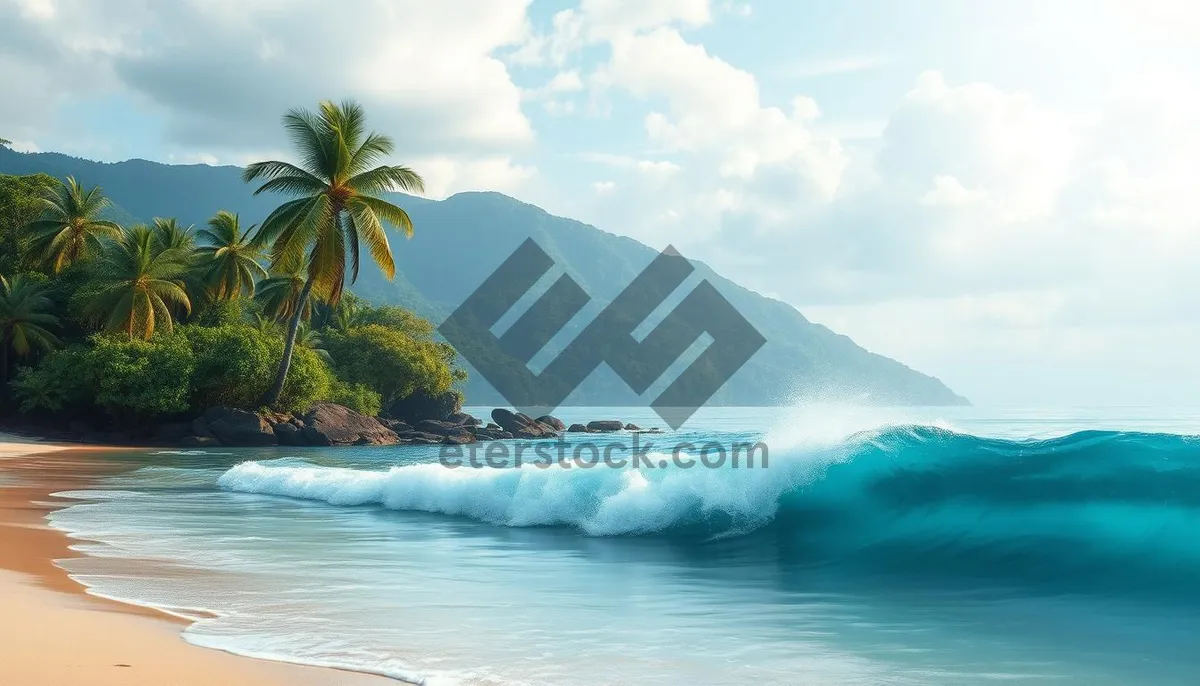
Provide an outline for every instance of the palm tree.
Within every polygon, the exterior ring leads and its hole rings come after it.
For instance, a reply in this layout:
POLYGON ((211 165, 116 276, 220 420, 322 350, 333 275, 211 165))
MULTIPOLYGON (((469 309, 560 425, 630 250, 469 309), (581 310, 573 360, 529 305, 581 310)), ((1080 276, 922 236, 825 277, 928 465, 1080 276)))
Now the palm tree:
POLYGON ((149 339, 160 325, 169 332, 173 330, 172 308, 178 308, 187 314, 192 308, 183 280, 190 265, 186 249, 163 247, 152 229, 140 225, 131 228, 117 240, 106 243, 94 267, 98 287, 85 306, 85 313, 102 323, 105 330, 126 332, 130 337, 149 339))
POLYGON ((300 298, 305 286, 304 271, 297 267, 289 272, 276 272, 256 285, 255 299, 266 316, 277 322, 288 321, 299 311, 303 320, 309 319, 312 315, 313 297, 308 298, 301 307, 300 298))
POLYGON ((0 276, 0 386, 7 382, 10 350, 18 359, 28 358, 34 351, 48 351, 59 345, 61 341, 47 329, 59 325, 59 319, 51 313, 53 302, 45 293, 45 287, 41 284, 30 281, 21 275, 17 275, 10 279, 0 276))
POLYGON ((324 347, 324 339, 319 331, 303 322, 298 328, 295 344, 298 347, 305 348, 311 351, 328 364, 332 365, 333 361, 331 355, 324 347))
POLYGON ((40 203, 42 212, 38 219, 28 225, 34 248, 51 267, 55 273, 84 259, 99 246, 102 238, 117 238, 122 230, 116 223, 99 219, 99 215, 110 203, 98 186, 86 191, 73 177, 67 177, 65 184, 59 183, 47 189, 40 203))
POLYGON ((200 248, 201 255, 210 265, 206 274, 206 280, 216 299, 230 299, 244 294, 250 297, 254 296, 256 279, 268 277, 267 272, 258 261, 262 252, 260 247, 249 239, 249 234, 256 226, 249 227, 245 232, 241 231, 237 214, 223 210, 208 221, 208 228, 200 230, 199 235, 207 244, 200 248))
POLYGON ((363 107, 349 100, 339 105, 322 100, 316 113, 301 109, 290 110, 282 120, 298 152, 300 166, 280 161, 257 162, 245 168, 244 181, 266 180, 254 193, 277 192, 301 197, 284 203, 267 217, 254 239, 260 245, 270 244, 272 267, 299 264, 307 270, 298 303, 289 323, 283 356, 274 382, 262 400, 269 407, 277 402, 289 369, 299 321, 315 286, 322 290, 331 304, 337 304, 344 288, 348 258, 352 284, 358 276, 360 243, 364 244, 387 278, 394 278, 395 267, 383 222, 389 222, 410 237, 414 228, 405 210, 377 196, 382 192, 398 190, 423 192, 423 181, 417 173, 404 166, 374 165, 395 149, 390 137, 366 130, 363 107))
POLYGON ((272 318, 256 312, 252 316, 250 324, 257 331, 264 334, 272 334, 278 332, 278 322, 272 318))
POLYGON ((184 251, 191 251, 195 249, 196 241, 196 236, 193 225, 185 227, 180 226, 176 218, 169 218, 155 217, 153 221, 153 231, 156 239, 162 248, 174 248, 184 251))

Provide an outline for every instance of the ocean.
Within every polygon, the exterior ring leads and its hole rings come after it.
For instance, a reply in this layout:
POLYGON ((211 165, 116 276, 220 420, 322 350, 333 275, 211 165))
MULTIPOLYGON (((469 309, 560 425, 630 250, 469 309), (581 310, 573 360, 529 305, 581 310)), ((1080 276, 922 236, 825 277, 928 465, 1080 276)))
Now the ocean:
MULTIPOLYGON (((190 643, 252 656, 370 672, 423 684, 566 686, 639 685, 783 685, 1142 684, 1195 686, 1200 674, 1200 411, 1137 408, 1047 410, 962 408, 872 409, 822 406, 803 408, 704 408, 679 432, 636 437, 648 457, 636 466, 591 465, 591 450, 632 444, 633 434, 565 435, 566 462, 507 467, 446 466, 441 446, 138 451, 127 456, 141 467, 102 479, 91 490, 63 493, 72 503, 48 517, 85 555, 60 564, 94 594, 160 609, 191 620, 183 635, 190 643), (719 459, 715 446, 765 445, 754 464, 719 459)), ((556 414, 568 422, 613 417, 650 427, 663 424, 644 408, 564 408, 556 414)))

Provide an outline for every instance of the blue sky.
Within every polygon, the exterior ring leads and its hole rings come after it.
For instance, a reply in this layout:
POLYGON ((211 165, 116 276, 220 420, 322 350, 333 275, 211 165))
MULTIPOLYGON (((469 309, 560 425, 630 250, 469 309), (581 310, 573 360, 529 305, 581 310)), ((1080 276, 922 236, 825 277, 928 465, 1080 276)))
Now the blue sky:
POLYGON ((282 110, 326 97, 354 97, 366 103, 375 127, 397 138, 400 160, 422 171, 435 198, 464 190, 497 190, 660 248, 668 243, 880 352, 942 378, 958 391, 983 404, 1195 404, 1200 383, 1197 255, 1200 233, 1191 197, 1200 183, 1200 68, 1192 37, 1200 32, 1200 12, 1186 0, 1019 0, 1001 3, 930 1, 649 0, 347 0, 339 18, 321 0, 214 0, 160 3, 113 0, 0 0, 0 134, 27 150, 55 150, 107 161, 138 157, 170 162, 239 163, 287 153, 277 122, 282 110))

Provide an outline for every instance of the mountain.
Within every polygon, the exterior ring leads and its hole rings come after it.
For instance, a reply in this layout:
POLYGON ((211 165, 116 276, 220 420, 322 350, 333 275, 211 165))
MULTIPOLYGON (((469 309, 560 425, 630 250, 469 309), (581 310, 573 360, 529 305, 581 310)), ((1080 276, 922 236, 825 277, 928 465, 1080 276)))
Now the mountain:
MULTIPOLYGON (((394 240, 398 275, 391 283, 371 266, 365 266, 353 291, 376 304, 402 304, 439 323, 527 238, 533 238, 594 300, 584 312, 594 312, 621 291, 658 253, 646 245, 570 219, 553 216, 539 208, 497 193, 472 191, 438 201, 399 195, 393 198, 408 210, 417 229, 413 240, 394 240)), ((938 380, 886 357, 866 351, 851 340, 807 319, 791 305, 751 292, 696 261, 697 273, 686 283, 706 279, 768 339, 766 345, 712 398, 715 405, 774 405, 810 399, 905 405, 956 405, 968 403, 938 380)), ((141 160, 102 164, 55 153, 19 153, 0 147, 0 174, 46 173, 60 178, 71 174, 86 185, 99 185, 118 207, 113 211, 145 222, 157 216, 176 216, 182 223, 200 225, 220 209, 238 212, 244 224, 261 221, 282 199, 277 196, 252 196, 252 188, 241 181, 239 168, 201 165, 168 165, 141 160)), ((628 405, 642 402, 604 365, 567 402, 579 405, 628 405)), ((500 404, 505 401, 475 372, 465 388, 469 404, 500 404)), ((582 326, 573 321, 534 361, 549 357, 582 326)), ((663 386, 655 384, 649 397, 663 386)))

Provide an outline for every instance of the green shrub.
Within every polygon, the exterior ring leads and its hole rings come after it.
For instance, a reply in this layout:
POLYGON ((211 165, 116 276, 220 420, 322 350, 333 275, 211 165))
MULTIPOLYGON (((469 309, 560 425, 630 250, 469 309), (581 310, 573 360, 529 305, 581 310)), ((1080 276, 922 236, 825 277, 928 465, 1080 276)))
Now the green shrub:
POLYGON ((434 329, 433 323, 404 308, 390 305, 385 305, 375 308, 366 308, 360 316, 363 325, 377 324, 388 328, 397 330, 416 340, 432 340, 434 329))
POLYGON ((221 327, 248 323, 256 309, 252 300, 241 298, 231 298, 220 300, 208 300, 197 310, 191 320, 193 324, 205 327, 221 327))
POLYGON ((89 349, 80 344, 54 351, 45 357, 36 368, 22 368, 11 385, 22 412, 32 412, 40 410, 56 412, 66 408, 82 407, 90 403, 92 394, 82 370, 86 368, 89 349))
MULTIPOLYGON (((331 400, 337 380, 327 363, 322 360, 318 354, 309 349, 296 347, 286 381, 278 403, 281 410, 296 413, 303 412, 316 403, 331 400)), ((276 366, 282 355, 283 343, 280 339, 274 358, 276 366)))
POLYGON ((196 362, 192 384, 193 394, 190 404, 197 410, 223 405, 247 409, 254 409, 274 378, 282 348, 277 336, 262 332, 247 324, 228 324, 214 327, 188 326, 181 329, 191 345, 196 362))
POLYGON ((363 384, 352 384, 338 380, 334 385, 331 391, 330 401, 345 406, 362 414, 370 416, 377 416, 382 408, 382 400, 380 394, 363 384))
POLYGON ((325 343, 340 378, 349 383, 366 385, 379 394, 383 403, 407 396, 419 389, 435 395, 447 391, 455 380, 445 352, 440 345, 431 341, 417 340, 400 331, 375 324, 350 329, 346 332, 328 331, 325 343))
POLYGON ((85 355, 81 372, 94 394, 94 403, 117 416, 127 415, 148 416, 183 412, 189 409, 191 392, 190 382, 195 368, 195 359, 189 339, 177 332, 170 334, 160 333, 148 341, 116 335, 98 335, 91 338, 92 346, 85 355))

